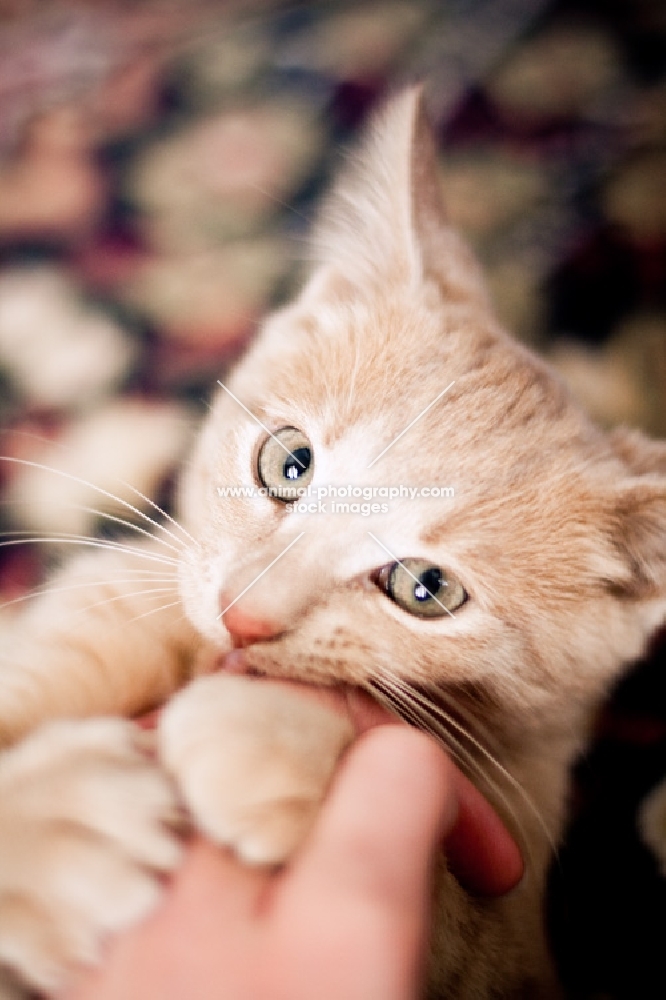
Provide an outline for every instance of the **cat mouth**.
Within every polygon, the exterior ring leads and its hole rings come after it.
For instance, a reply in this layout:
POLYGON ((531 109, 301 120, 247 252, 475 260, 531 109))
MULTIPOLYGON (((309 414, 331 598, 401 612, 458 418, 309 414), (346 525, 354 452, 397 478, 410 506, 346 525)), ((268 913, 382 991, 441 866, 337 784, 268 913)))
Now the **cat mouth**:
POLYGON ((215 669, 226 673, 256 677, 264 677, 268 676, 265 672, 248 664, 242 648, 236 648, 218 658, 215 665, 215 669))
POLYGON ((241 675, 252 678, 296 683, 314 688, 326 688, 330 689, 354 687, 336 677, 308 675, 305 671, 291 668, 288 663, 278 662, 274 669, 263 669, 250 662, 251 651, 240 645, 229 652, 220 655, 213 661, 212 670, 237 675, 241 675))
MULTIPOLYGON (((503 893, 514 887, 523 875, 524 867, 520 850, 496 813, 490 798, 468 780, 454 763, 455 775, 453 779, 459 788, 461 817, 446 841, 447 865, 462 885, 481 895, 503 893)), ((339 684, 332 687, 280 677, 275 679, 283 684, 292 685, 303 695, 316 699, 349 719, 357 736, 376 726, 396 721, 396 715, 414 726, 414 721, 400 712, 398 705, 388 710, 386 698, 383 705, 367 692, 353 685, 339 684)), ((243 648, 239 648, 217 658, 215 668, 228 673, 270 679, 271 675, 248 664, 243 648)), ((448 710, 438 709, 449 721, 457 735, 459 753, 461 724, 450 713, 450 705, 444 700, 448 710)), ((432 690, 427 690, 430 705, 437 711, 432 690)))
POLYGON ((262 680, 273 680, 284 686, 292 687, 303 695, 326 705, 338 714, 347 715, 357 735, 361 734, 374 726, 397 720, 394 714, 379 703, 370 693, 355 685, 337 681, 333 683, 323 683, 297 676, 275 675, 255 667, 248 663, 243 649, 237 648, 226 654, 220 656, 215 663, 215 670, 262 680))

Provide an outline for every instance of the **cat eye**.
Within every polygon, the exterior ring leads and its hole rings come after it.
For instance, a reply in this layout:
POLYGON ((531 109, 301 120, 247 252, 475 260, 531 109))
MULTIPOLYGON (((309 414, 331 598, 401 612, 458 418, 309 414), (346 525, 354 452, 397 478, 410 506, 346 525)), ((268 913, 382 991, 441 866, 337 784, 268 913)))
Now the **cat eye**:
POLYGON ((268 437, 262 445, 257 458, 257 475, 262 484, 271 491, 274 498, 286 502, 294 499, 297 490, 308 486, 312 480, 314 471, 313 449, 307 437, 297 428, 287 426, 276 431, 273 436, 268 437))
POLYGON ((468 596, 462 585, 457 579, 437 565, 423 558, 406 558, 399 562, 395 562, 381 568, 375 578, 377 585, 402 609, 415 616, 423 618, 436 618, 451 614, 467 600, 468 596))

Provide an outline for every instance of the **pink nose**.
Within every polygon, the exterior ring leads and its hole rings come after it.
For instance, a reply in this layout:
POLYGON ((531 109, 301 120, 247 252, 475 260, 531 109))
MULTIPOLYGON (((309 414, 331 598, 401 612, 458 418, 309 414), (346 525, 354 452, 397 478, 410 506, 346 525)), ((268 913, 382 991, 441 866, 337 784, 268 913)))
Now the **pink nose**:
POLYGON ((247 644, 275 637, 282 631, 279 626, 267 620, 250 616, 241 609, 238 604, 233 604, 228 608, 229 602, 223 593, 220 597, 220 606, 227 609, 222 616, 222 621, 235 640, 247 644))

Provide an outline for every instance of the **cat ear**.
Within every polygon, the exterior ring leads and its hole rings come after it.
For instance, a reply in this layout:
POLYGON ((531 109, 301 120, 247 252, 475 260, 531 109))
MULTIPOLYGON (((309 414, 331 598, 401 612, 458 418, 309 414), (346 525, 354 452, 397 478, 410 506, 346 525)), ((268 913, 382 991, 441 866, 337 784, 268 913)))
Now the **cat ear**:
POLYGON ((425 115, 421 86, 412 86, 393 98, 371 121, 360 150, 351 160, 323 207, 320 223, 314 238, 315 253, 323 264, 332 265, 332 271, 356 289, 399 284, 414 286, 426 279, 435 279, 445 297, 452 300, 475 298, 487 302, 485 288, 478 264, 468 248, 447 223, 441 201, 434 135, 425 115))
POLYGON ((638 430, 620 427, 609 432, 609 438, 616 455, 622 460, 631 477, 620 484, 614 498, 615 510, 614 542, 623 557, 623 562, 630 572, 625 582, 627 591, 633 596, 645 596, 660 592, 666 596, 666 443, 651 439, 638 430))
POLYGON ((615 511, 614 541, 630 571, 626 589, 630 596, 640 597, 661 595, 666 597, 666 477, 650 474, 624 481, 618 488, 614 499, 615 511))

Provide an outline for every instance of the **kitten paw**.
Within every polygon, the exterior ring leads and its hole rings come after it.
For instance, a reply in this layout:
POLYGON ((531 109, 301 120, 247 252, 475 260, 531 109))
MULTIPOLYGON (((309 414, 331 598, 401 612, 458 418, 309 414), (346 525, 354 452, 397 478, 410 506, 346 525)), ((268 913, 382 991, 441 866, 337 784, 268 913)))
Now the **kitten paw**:
POLYGON ((32 987, 50 993, 63 989, 74 967, 97 962, 102 938, 143 918, 160 899, 160 874, 176 868, 182 851, 173 829, 179 820, 177 801, 168 780, 144 753, 146 736, 131 722, 112 718, 81 721, 59 721, 43 726, 24 741, 0 754, 0 962, 32 987))
POLYGON ((338 758, 354 736, 350 721, 280 684, 217 673, 194 681, 170 702, 159 721, 160 758, 174 778, 197 826, 211 839, 234 850, 244 861, 254 864, 272 864, 284 861, 304 838, 323 799, 338 758))

